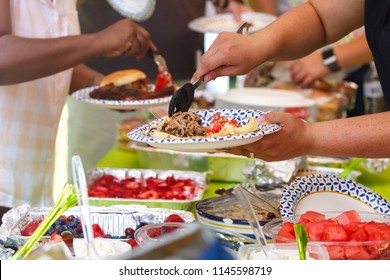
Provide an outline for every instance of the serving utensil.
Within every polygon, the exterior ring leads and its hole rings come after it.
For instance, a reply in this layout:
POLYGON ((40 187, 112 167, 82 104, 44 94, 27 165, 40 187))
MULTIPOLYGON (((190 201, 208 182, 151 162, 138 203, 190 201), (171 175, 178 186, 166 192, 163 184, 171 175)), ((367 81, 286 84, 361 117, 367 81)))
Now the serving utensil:
POLYGON ((75 254, 74 245, 73 247, 74 236, 72 232, 68 231, 63 231, 61 234, 61 236, 65 244, 68 248, 72 256, 74 257, 76 256, 75 254))
POLYGON ((236 195, 237 198, 246 217, 254 233, 257 242, 260 246, 266 257, 267 255, 267 249, 268 245, 264 234, 262 228, 259 223, 256 215, 252 206, 252 204, 247 195, 244 189, 241 185, 237 185, 233 190, 233 194, 236 195))
POLYGON ((77 200, 80 210, 80 215, 81 223, 85 239, 87 243, 87 259, 99 259, 99 256, 97 252, 93 242, 94 238, 92 226, 89 211, 88 195, 86 179, 84 169, 80 157, 76 155, 72 157, 72 170, 74 183, 77 196, 77 200))
MULTIPOLYGON (((172 97, 169 104, 168 111, 168 116, 171 117, 174 113, 181 112, 187 112, 191 106, 194 98, 195 90, 201 85, 203 81, 203 77, 202 77, 193 84, 191 83, 186 83, 175 92, 172 97)), ((245 28, 247 31, 252 24, 244 21, 238 29, 236 33, 242 34, 245 28)))
POLYGON ((166 77, 169 74, 167 64, 165 59, 160 53, 156 52, 154 52, 149 48, 146 54, 149 57, 153 59, 153 60, 156 64, 160 72, 161 71, 166 77))

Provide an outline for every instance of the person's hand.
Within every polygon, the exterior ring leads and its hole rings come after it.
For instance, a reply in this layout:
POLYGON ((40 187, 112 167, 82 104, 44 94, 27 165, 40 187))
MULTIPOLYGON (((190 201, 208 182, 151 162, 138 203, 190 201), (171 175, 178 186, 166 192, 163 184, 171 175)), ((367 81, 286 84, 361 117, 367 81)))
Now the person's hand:
POLYGON ((240 21, 241 19, 241 13, 246 12, 250 12, 254 10, 243 4, 233 0, 229 0, 229 4, 226 9, 223 10, 223 12, 228 12, 232 13, 236 21, 240 21))
POLYGON ((319 52, 315 52, 307 56, 298 60, 292 61, 289 68, 291 73, 291 77, 294 83, 302 87, 310 87, 313 83, 313 82, 317 80, 325 77, 330 74, 330 70, 323 64, 322 54, 319 52))
POLYGON ((245 74, 262 62, 263 61, 259 61, 259 53, 258 48, 256 45, 256 40, 252 40, 251 35, 245 35, 229 32, 221 32, 205 54, 201 56, 199 67, 194 74, 191 80, 193 83, 203 77, 204 82, 207 82, 221 76, 232 76, 245 74))
POLYGON ((250 144, 245 145, 224 150, 225 152, 248 157, 253 153, 254 157, 262 159, 266 161, 277 161, 289 159, 303 155, 309 149, 311 142, 307 127, 310 125, 292 114, 277 112, 270 112, 258 121, 263 124, 268 123, 277 123, 282 127, 280 131, 267 135, 266 135, 258 141, 250 144))
POLYGON ((133 56, 140 58, 145 55, 149 47, 154 51, 158 50, 151 40, 149 32, 140 26, 128 19, 124 19, 117 22, 103 30, 97 33, 96 32, 97 39, 96 43, 100 44, 104 44, 102 56, 113 57, 122 55, 133 56))

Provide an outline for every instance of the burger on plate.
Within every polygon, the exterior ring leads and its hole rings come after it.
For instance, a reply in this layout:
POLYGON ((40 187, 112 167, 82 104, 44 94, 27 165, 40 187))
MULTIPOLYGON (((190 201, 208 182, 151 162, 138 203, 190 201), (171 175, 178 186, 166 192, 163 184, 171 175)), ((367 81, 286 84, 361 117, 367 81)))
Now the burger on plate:
POLYGON ((116 87, 124 87, 141 90, 147 91, 148 85, 148 79, 145 73, 137 69, 129 69, 127 70, 123 70, 117 71, 107 75, 101 80, 100 85, 102 87, 109 85, 112 85, 116 87))
POLYGON ((125 70, 120 70, 107 75, 101 80, 100 87, 94 90, 90 94, 90 98, 109 100, 121 100, 126 101, 150 99, 164 97, 172 95, 174 91, 174 87, 168 87, 157 90, 154 90, 153 86, 148 83, 148 79, 145 73, 137 69, 129 69, 125 70))

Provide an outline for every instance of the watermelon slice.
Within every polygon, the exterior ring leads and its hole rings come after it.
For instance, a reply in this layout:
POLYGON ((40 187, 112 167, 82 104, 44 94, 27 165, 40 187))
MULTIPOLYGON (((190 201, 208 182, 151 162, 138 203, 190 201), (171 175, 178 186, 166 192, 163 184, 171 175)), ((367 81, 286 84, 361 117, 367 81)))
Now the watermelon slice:
POLYGON ((336 217, 336 220, 339 224, 344 225, 352 223, 356 223, 361 221, 361 219, 357 211, 353 210, 349 210, 351 211, 346 211, 336 217))
POLYGON ((306 212, 300 216, 300 218, 298 222, 300 224, 305 225, 309 222, 316 222, 321 221, 325 219, 325 215, 317 212, 315 211, 308 211, 306 212))

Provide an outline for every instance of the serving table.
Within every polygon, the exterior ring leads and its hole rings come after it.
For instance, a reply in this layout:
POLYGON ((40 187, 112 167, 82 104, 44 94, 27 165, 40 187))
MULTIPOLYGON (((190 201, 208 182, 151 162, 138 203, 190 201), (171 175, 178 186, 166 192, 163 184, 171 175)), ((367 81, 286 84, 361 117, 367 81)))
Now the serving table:
MULTIPOLYGON (((135 151, 128 150, 124 150, 114 145, 107 153, 98 163, 96 167, 125 168, 141 168, 135 151)), ((378 174, 374 174, 370 173, 362 167, 357 168, 362 172, 362 175, 358 177, 358 182, 370 188, 377 193, 389 201, 390 201, 390 166, 383 172, 378 174)), ((220 188, 228 189, 234 186, 240 182, 230 182, 214 181, 210 181, 208 185, 204 195, 204 199, 213 197, 218 196, 215 191, 220 188)))

